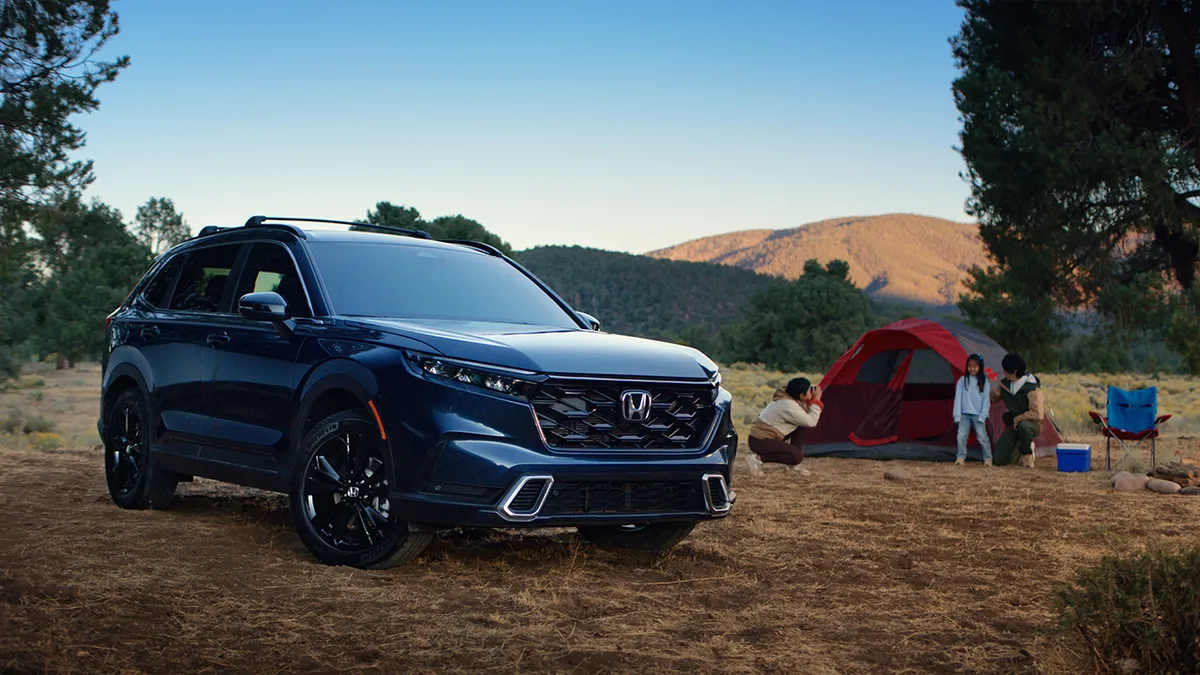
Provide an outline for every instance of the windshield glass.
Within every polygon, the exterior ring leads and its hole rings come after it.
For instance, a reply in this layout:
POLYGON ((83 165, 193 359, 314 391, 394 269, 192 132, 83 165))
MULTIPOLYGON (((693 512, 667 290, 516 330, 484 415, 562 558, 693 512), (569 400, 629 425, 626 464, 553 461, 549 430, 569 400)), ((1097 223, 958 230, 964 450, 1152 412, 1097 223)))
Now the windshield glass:
POLYGON ((310 247, 335 310, 339 315, 419 319, 439 319, 524 324, 576 329, 580 327, 565 310, 531 280, 503 259, 468 251, 398 244, 327 242, 310 242, 310 247))

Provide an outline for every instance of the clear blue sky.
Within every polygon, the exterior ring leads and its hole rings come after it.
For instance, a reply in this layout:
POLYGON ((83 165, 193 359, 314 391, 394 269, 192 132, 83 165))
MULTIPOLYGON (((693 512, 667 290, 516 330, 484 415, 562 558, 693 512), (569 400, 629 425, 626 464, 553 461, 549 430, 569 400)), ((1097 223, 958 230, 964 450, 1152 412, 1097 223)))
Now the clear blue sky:
POLYGON ((965 220, 961 159, 953 149, 959 128, 950 88, 955 72, 947 40, 956 33, 963 14, 950 0, 851 0, 802 2, 654 0, 431 1, 349 0, 118 0, 121 30, 106 53, 130 55, 133 65, 100 90, 100 111, 77 120, 89 137, 83 156, 95 159, 97 179, 89 192, 132 216, 151 195, 171 197, 192 226, 238 224, 257 213, 357 219, 381 199, 414 206, 426 217, 460 213, 476 219, 517 247, 569 243, 638 253, 694 238, 741 229, 789 227, 836 216, 905 212, 965 220))

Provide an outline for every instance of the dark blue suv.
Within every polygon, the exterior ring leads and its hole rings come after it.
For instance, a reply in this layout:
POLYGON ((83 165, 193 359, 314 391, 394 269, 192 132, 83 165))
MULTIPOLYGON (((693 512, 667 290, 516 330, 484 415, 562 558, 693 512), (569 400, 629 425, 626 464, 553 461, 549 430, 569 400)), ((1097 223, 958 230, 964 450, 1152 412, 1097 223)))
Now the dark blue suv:
POLYGON ((726 516, 734 500, 728 481, 738 442, 716 364, 693 348, 600 332, 596 319, 575 311, 527 270, 485 243, 432 241, 425 233, 350 222, 350 230, 315 229, 304 219, 253 217, 241 228, 207 228, 162 256, 108 321, 99 430, 104 443, 107 482, 113 500, 123 508, 166 507, 178 483, 199 476, 287 493, 296 533, 324 563, 382 569, 417 557, 437 529, 458 526, 519 527, 573 526, 593 544, 644 550, 668 549, 686 536, 699 521, 726 516))

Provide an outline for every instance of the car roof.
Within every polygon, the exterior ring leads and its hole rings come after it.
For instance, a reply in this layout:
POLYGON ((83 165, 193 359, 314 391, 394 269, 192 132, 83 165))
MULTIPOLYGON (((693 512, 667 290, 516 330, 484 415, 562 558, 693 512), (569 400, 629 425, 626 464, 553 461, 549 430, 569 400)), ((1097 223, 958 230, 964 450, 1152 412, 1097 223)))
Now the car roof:
POLYGON ((368 243, 402 245, 472 251, 476 250, 462 245, 400 234, 377 232, 328 229, 320 229, 300 228, 305 233, 307 242, 368 243))
POLYGON ((278 225, 271 224, 252 227, 238 226, 219 229, 210 233, 198 235, 188 241, 189 246, 206 242, 235 241, 251 238, 264 238, 277 240, 296 237, 297 230, 303 233, 303 239, 309 243, 365 243, 383 245, 395 245, 442 249, 488 255, 487 253, 469 245, 440 241, 397 233, 362 231, 343 229, 297 227, 291 224, 278 225))

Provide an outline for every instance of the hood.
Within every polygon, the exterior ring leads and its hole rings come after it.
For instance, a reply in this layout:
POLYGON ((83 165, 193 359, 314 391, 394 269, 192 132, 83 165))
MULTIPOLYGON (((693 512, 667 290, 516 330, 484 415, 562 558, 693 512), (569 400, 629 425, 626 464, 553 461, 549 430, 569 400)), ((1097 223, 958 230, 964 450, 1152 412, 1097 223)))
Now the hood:
POLYGON ((1013 382, 1006 382, 1009 392, 1013 394, 1019 393, 1023 389, 1027 389, 1031 391, 1038 388, 1040 384, 1037 378, 1033 375, 1028 373, 1021 378, 1013 382))
POLYGON ((641 338, 590 331, 515 324, 442 320, 415 320, 368 318, 348 319, 350 324, 420 341, 445 356, 482 363, 558 375, 639 377, 671 379, 708 380, 717 369, 716 364, 693 348, 641 338))

